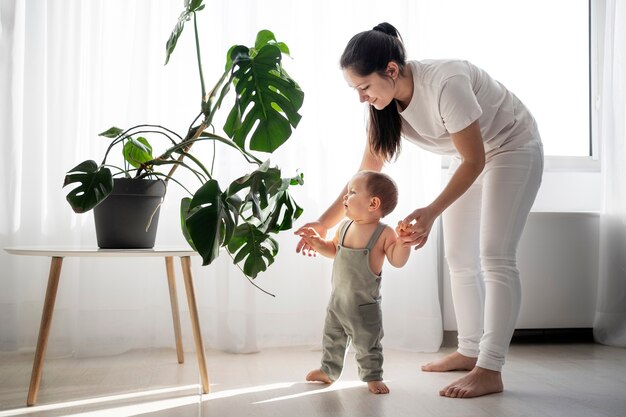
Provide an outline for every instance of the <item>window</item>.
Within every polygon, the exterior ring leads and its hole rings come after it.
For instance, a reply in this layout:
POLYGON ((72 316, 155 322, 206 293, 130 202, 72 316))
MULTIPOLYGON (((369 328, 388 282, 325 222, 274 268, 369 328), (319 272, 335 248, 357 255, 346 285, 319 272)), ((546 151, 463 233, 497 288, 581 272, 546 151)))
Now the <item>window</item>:
POLYGON ((517 2, 494 0, 441 0, 424 3, 418 10, 418 26, 410 36, 403 35, 409 48, 408 55, 414 59, 439 58, 455 58, 466 59, 483 68, 517 95, 530 109, 537 120, 544 144, 545 154, 550 156, 589 157, 591 152, 590 117, 590 53, 589 44, 590 24, 588 0, 528 0, 517 2))

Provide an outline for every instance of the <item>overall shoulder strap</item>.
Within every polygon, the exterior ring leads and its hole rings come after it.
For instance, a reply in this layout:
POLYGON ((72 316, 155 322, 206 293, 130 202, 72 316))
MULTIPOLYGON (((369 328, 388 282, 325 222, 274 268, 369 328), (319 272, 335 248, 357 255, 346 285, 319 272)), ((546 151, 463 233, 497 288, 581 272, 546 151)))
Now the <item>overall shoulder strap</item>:
POLYGON ((373 233, 372 234, 368 243, 366 247, 367 249, 371 249, 374 245, 378 239, 385 228, 387 224, 381 223, 379 223, 377 227, 373 233))
POLYGON ((342 223, 344 224, 341 226, 339 238, 339 245, 342 245, 343 247, 345 235, 349 227, 353 222, 352 220, 342 223))

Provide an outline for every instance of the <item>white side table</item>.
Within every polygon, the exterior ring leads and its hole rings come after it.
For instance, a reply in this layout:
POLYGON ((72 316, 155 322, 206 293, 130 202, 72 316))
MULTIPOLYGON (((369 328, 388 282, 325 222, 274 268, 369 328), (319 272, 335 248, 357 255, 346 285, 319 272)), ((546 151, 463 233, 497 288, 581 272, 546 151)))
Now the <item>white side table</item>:
POLYGON ((18 255, 51 257, 51 264, 33 366, 27 400, 27 406, 35 405, 43 371, 43 366, 63 260, 67 257, 107 257, 111 258, 128 257, 161 257, 165 258, 165 264, 170 296, 178 362, 183 363, 184 359, 180 323, 180 319, 176 289, 173 257, 180 257, 187 298, 203 392, 209 393, 209 382, 206 364, 206 359, 199 321, 192 274, 190 257, 198 254, 191 249, 171 248, 139 249, 109 249, 66 247, 8 247, 3 249, 10 254, 18 255))

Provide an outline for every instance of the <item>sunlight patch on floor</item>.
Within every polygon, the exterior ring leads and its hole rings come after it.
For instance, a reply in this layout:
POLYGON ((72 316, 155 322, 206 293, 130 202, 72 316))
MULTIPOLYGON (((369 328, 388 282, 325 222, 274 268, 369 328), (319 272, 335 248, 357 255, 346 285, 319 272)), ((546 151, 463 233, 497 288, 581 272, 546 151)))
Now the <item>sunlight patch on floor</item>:
POLYGON ((140 415, 148 413, 157 412, 181 407, 194 404, 198 404, 198 395, 191 395, 184 397, 146 402, 125 406, 118 407, 75 414, 69 414, 65 417, 127 417, 140 415))
MULTIPOLYGON (((181 386, 152 390, 148 390, 108 396, 91 398, 86 399, 62 402, 35 406, 26 407, 4 411, 0 411, 0 417, 30 414, 39 412, 63 409, 68 409, 76 407, 95 405, 116 401, 134 399, 150 396, 166 394, 200 388, 197 383, 192 385, 181 386)), ((192 397, 197 399, 197 395, 192 397)))
POLYGON ((276 389, 282 389, 291 387, 298 382, 285 382, 283 383, 276 383, 272 384, 260 385, 249 387, 233 389, 226 390, 202 395, 202 401, 207 401, 235 396, 245 394, 254 393, 273 390, 276 389))
MULTIPOLYGON (((313 395, 321 394, 339 390, 352 388, 366 385, 366 383, 359 381, 338 381, 329 386, 319 389, 307 391, 295 394, 278 397, 262 401, 256 402, 252 404, 260 404, 273 402, 291 399, 313 395)), ((324 385, 319 384, 320 387, 324 385)), ((312 386, 315 383, 311 383, 312 386)))

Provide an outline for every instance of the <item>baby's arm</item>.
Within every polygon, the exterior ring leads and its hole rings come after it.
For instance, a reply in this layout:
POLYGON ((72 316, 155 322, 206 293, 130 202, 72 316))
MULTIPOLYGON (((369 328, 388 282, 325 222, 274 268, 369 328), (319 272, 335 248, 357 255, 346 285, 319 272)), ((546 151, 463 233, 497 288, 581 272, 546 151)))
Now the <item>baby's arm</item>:
POLYGON ((329 240, 324 239, 319 235, 315 229, 311 228, 306 228, 301 230, 299 234, 300 237, 317 252, 324 256, 331 258, 334 258, 336 253, 337 248, 338 236, 338 229, 333 239, 329 240))
POLYGON ((410 253, 410 246, 404 247, 401 240, 397 236, 395 231, 391 227, 387 226, 385 230, 385 245, 384 250, 387 258, 390 264, 395 267, 402 267, 407 263, 410 253))

